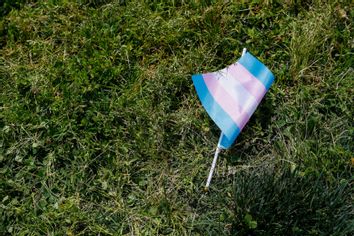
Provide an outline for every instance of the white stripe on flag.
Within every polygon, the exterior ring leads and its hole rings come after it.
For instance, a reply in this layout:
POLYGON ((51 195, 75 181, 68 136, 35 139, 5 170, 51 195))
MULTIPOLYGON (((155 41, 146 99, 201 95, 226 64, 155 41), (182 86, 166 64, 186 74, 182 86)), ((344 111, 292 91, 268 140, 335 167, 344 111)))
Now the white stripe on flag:
POLYGON ((250 116, 252 115, 256 108, 258 104, 258 103, 255 97, 251 94, 249 92, 239 81, 234 78, 232 74, 230 74, 226 67, 225 69, 213 73, 215 77, 218 81, 219 85, 223 87, 233 99, 235 102, 239 104, 244 111, 245 112, 250 116))

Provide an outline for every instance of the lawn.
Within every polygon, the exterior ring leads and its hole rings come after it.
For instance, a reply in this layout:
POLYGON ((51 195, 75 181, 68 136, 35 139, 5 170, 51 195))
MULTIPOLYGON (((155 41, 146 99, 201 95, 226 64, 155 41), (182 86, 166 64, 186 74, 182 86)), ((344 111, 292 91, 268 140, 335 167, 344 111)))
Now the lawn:
POLYGON ((354 189, 353 185, 354 149, 354 67, 354 6, 352 1, 322 0, 163 1, 87 0, 0 0, 0 235, 354 235, 354 189), (191 80, 192 74, 218 70, 233 63, 239 58, 244 47, 264 62, 275 74, 275 82, 232 148, 222 153, 209 192, 203 191, 219 135, 219 130, 202 107, 191 80))

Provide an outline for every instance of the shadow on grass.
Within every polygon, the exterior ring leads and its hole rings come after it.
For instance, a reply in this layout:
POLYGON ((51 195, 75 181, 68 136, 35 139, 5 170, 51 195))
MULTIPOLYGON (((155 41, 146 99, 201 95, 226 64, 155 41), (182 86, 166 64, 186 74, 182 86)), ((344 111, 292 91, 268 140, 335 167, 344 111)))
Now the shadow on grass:
MULTIPOLYGON (((5 16, 13 9, 20 9, 22 5, 30 1, 26 0, 3 0, 5 1, 0 1, 0 19, 5 16)), ((34 2, 33 0, 31 1, 34 2)))
POLYGON ((353 207, 350 199, 351 193, 349 181, 343 179, 333 184, 328 184, 322 176, 307 176, 295 171, 283 167, 279 174, 273 167, 272 171, 263 167, 258 169, 243 171, 238 172, 235 177, 235 219, 233 223, 232 230, 234 235, 350 235, 354 232, 353 219, 353 207))

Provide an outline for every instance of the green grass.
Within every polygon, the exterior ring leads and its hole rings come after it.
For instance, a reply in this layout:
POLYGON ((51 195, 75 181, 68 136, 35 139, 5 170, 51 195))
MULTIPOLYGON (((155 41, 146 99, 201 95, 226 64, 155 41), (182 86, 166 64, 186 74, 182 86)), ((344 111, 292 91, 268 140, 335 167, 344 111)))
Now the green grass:
POLYGON ((354 73, 353 36, 354 8, 350 1, 270 1, 144 1, 39 0, 35 1, 5 1, 0 4, 0 203, 0 235, 264 235, 350 235, 354 234, 353 181, 353 130, 354 73), (219 132, 198 101, 191 79, 191 74, 220 69, 236 61, 244 46, 261 60, 275 73, 276 81, 232 148, 222 154, 209 193, 203 191, 219 132))

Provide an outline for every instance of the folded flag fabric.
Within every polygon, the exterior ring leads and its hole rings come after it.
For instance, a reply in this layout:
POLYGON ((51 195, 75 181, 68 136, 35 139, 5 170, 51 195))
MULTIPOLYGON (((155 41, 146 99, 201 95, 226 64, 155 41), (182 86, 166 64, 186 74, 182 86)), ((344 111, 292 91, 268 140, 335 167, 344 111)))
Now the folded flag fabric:
POLYGON ((274 81, 274 76, 270 70, 255 57, 250 53, 246 51, 237 62, 221 70, 210 73, 193 75, 192 79, 199 98, 202 104, 211 118, 222 131, 218 145, 218 147, 225 149, 229 148, 233 143, 250 118, 266 93, 274 81))

